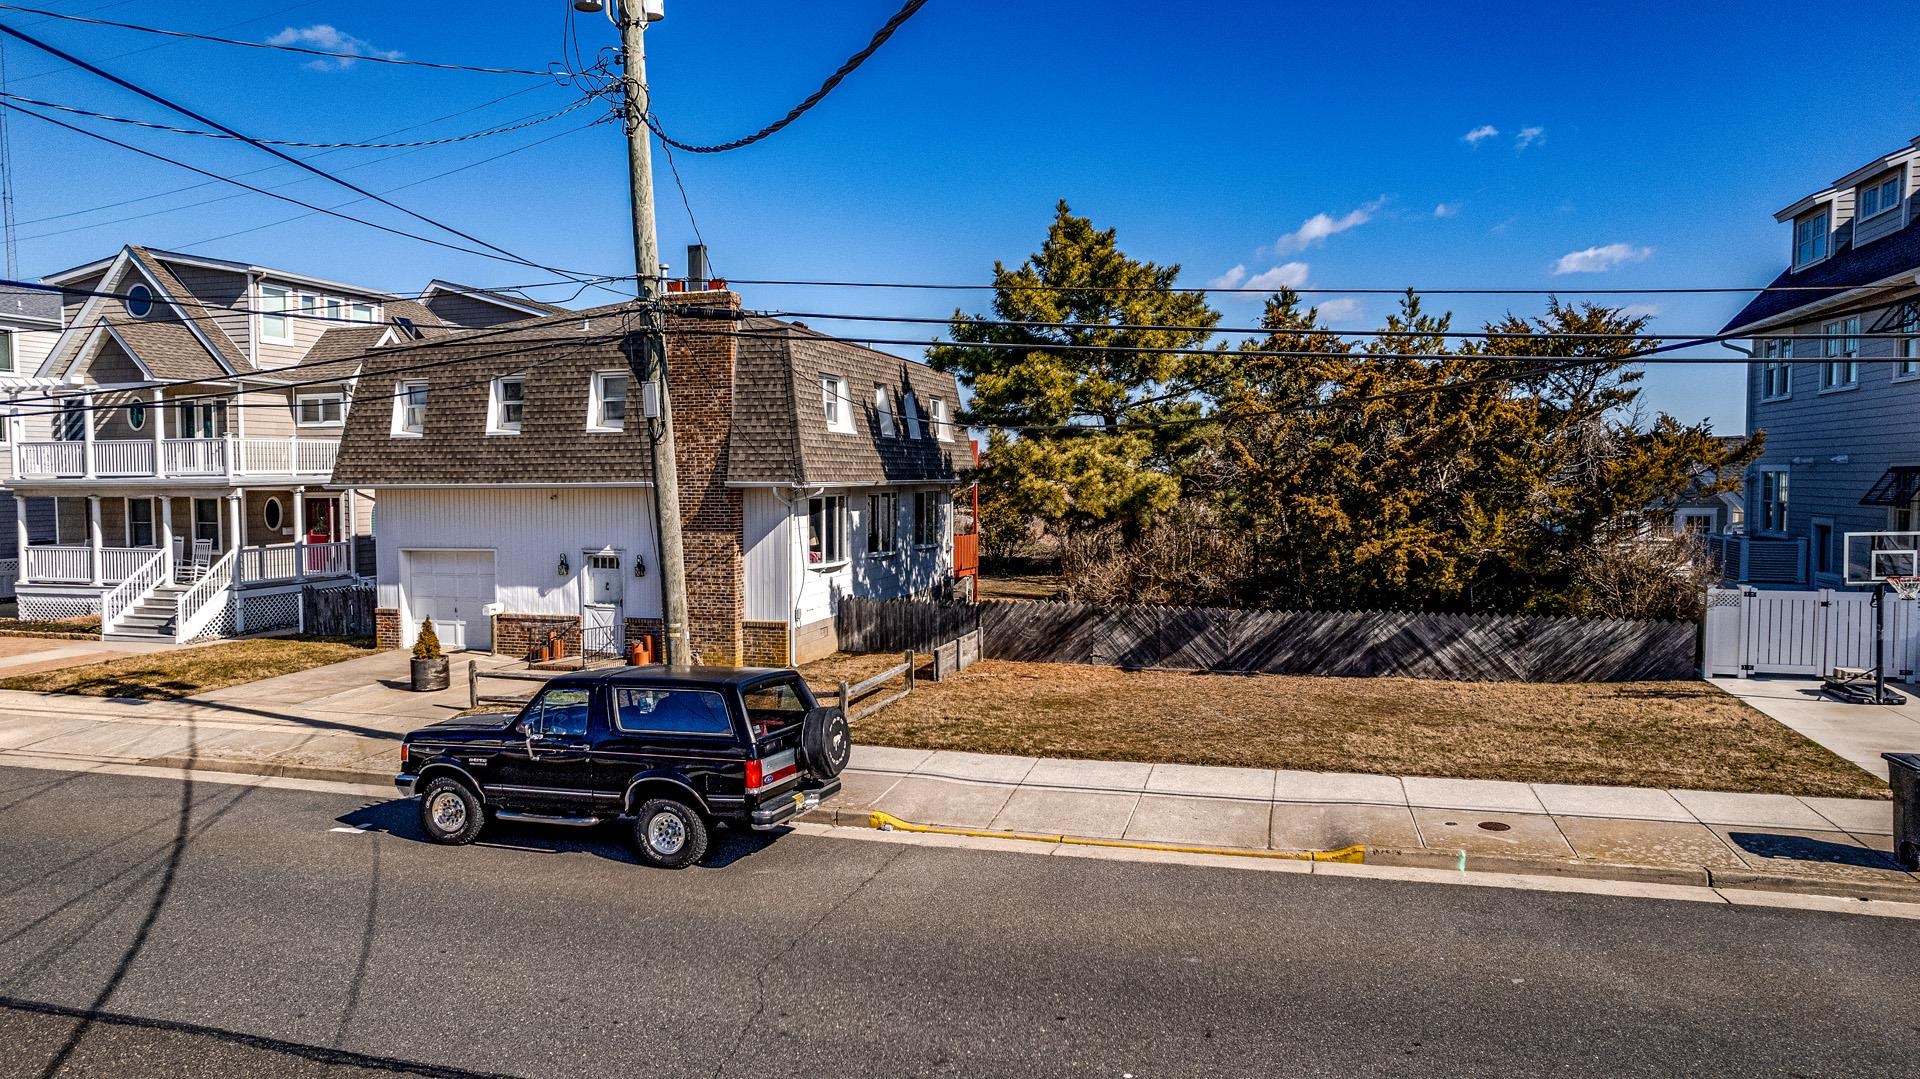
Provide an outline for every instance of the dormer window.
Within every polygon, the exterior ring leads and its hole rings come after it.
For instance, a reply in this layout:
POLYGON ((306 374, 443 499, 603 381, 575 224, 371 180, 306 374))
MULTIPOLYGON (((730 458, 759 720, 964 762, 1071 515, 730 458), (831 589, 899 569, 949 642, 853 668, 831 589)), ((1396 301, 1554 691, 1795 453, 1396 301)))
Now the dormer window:
POLYGON ((1858 212, 1858 217, 1863 220, 1897 209, 1901 204, 1901 176, 1897 173, 1860 190, 1858 212))
POLYGON ((392 433, 396 436, 420 436, 424 434, 425 417, 428 400, 428 383, 424 381, 406 381, 399 384, 395 398, 395 410, 392 433))
POLYGON ((919 404, 916 395, 909 389, 903 394, 902 403, 902 411, 907 431, 907 438, 918 440, 922 437, 922 420, 919 404))
POLYGON ((146 319, 153 311, 153 293, 145 284, 135 284, 126 291, 125 302, 128 312, 136 318, 146 319))
POLYGON ((1794 267, 1799 268, 1824 259, 1828 254, 1830 215, 1828 211, 1823 211, 1797 219, 1795 225, 1794 267))
POLYGON ((935 437, 942 441, 951 441, 953 436, 951 418, 947 401, 943 398, 933 398, 932 403, 932 414, 935 437))
POLYGON ((854 429, 850 390, 846 379, 824 374, 820 379, 823 415, 828 430, 837 433, 852 433, 854 429))
POLYGON ((873 397, 873 404, 875 415, 875 430, 878 437, 892 438, 897 437, 894 414, 888 389, 883 385, 876 384, 873 397))
POLYGON ((524 378, 496 378, 492 384, 488 433, 493 434, 519 434, 522 428, 525 400, 525 387, 524 378))

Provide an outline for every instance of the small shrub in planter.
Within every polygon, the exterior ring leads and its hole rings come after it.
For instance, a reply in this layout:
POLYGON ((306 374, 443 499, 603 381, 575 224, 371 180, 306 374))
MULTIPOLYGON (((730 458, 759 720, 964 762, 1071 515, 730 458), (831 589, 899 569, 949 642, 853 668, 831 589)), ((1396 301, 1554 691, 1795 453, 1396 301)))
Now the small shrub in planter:
POLYGON ((447 688, 450 683, 450 662, 443 652, 431 619, 427 618, 423 622, 414 646, 411 667, 412 689, 416 691, 433 691, 447 688))

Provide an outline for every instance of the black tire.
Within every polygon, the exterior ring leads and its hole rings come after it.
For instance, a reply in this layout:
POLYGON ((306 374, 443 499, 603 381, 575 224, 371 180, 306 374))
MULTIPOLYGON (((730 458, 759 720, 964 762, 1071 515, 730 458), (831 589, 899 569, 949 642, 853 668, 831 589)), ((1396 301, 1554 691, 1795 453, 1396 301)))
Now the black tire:
POLYGON ((852 747, 850 728, 845 717, 839 709, 817 708, 809 712, 803 720, 800 748, 806 767, 817 777, 825 779, 839 775, 849 763, 852 747))
POLYGON ((421 825, 431 841, 447 845, 469 845, 478 838, 487 823, 486 810, 478 795, 466 784, 456 779, 444 776, 431 780, 420 793, 418 800, 421 825))
POLYGON ((690 805, 676 799, 656 798, 644 802, 636 813, 633 824, 633 839, 638 854, 645 863, 658 868, 681 869, 697 863, 705 854, 709 840, 709 830, 703 816, 690 805))

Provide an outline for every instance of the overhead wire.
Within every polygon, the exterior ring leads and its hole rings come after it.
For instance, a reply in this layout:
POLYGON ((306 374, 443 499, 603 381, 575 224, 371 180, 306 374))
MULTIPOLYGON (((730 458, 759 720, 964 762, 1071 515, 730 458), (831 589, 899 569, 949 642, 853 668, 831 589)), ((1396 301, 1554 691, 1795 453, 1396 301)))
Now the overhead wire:
POLYGON ((556 68, 541 70, 473 65, 408 59, 403 57, 313 48, 291 44, 256 42, 64 13, 17 5, 0 4, 0 11, 13 11, 40 16, 54 20, 120 29, 153 35, 263 50, 277 51, 349 61, 460 72, 545 77, 578 73, 556 68))
POLYGON ((1466 287, 1426 288, 1415 286, 1354 288, 1314 287, 1263 288, 1192 286, 1108 286, 1014 282, 946 284, 910 282, 789 279, 728 278, 735 284, 799 287, 863 288, 938 291, 1070 292, 1104 294, 1159 292, 1235 295, 1272 295, 1283 290, 1301 295, 1332 294, 1359 295, 1541 295, 1556 296, 1615 295, 1637 296, 1650 295, 1834 292, 1869 290, 1888 291, 1913 288, 1912 280, 1867 286, 1791 285, 1615 288, 1488 288, 1466 287))

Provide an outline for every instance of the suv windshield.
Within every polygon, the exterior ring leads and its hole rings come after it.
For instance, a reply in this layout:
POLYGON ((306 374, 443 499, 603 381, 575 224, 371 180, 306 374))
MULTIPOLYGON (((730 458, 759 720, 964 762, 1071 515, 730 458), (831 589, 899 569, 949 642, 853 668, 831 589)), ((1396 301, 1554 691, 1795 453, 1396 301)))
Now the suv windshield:
POLYGON ((798 725, 802 722, 809 707, 808 699, 804 694, 797 679, 785 678, 749 686, 743 692, 743 701, 755 740, 760 739, 798 725))

